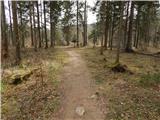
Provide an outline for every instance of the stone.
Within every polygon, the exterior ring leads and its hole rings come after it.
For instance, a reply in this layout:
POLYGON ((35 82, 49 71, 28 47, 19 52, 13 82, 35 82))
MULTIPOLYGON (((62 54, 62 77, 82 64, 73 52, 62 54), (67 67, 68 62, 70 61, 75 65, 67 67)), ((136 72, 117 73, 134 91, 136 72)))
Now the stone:
POLYGON ((89 98, 94 99, 96 99, 97 96, 94 94, 89 98))
POLYGON ((79 105, 76 109, 76 112, 79 116, 83 116, 85 112, 85 111, 84 107, 80 106, 79 105))

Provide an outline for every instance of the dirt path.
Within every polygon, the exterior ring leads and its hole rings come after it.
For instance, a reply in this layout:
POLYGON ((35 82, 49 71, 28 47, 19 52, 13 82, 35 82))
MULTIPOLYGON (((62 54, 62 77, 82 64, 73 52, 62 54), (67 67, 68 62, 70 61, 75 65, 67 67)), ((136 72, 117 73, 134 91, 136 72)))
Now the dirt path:
POLYGON ((64 68, 61 76, 60 77, 61 81, 62 79, 63 93, 64 91, 63 107, 62 111, 58 120, 60 119, 61 120, 103 120, 103 115, 99 108, 95 99, 91 98, 91 97, 95 92, 92 86, 92 81, 93 81, 89 72, 84 61, 78 53, 73 50, 68 50, 67 53, 69 54, 70 58, 69 57, 69 62, 64 68), (76 112, 76 108, 80 106, 85 108, 85 112, 83 116, 79 116, 76 112))

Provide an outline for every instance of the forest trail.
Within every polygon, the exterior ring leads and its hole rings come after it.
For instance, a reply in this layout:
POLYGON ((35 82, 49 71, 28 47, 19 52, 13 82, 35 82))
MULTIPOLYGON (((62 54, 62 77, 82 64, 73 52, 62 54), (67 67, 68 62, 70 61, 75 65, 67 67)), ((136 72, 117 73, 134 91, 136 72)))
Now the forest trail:
POLYGON ((93 85, 93 81, 84 60, 81 57, 75 50, 71 49, 66 51, 69 55, 69 62, 64 68, 60 77, 60 80, 62 80, 62 89, 64 96, 64 97, 62 101, 62 110, 58 119, 63 120, 103 120, 103 115, 99 107, 98 107, 96 99, 91 97, 92 96, 93 96, 95 92, 92 85, 93 85), (85 111, 83 115, 81 116, 79 116, 76 112, 76 108, 78 107, 83 107, 85 111))

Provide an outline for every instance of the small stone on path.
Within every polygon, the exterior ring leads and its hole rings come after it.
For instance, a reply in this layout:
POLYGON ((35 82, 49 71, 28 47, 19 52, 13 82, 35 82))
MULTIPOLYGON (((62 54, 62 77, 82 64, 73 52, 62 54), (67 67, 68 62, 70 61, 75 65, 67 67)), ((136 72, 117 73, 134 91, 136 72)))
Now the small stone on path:
POLYGON ((84 107, 79 106, 79 107, 76 108, 76 112, 79 116, 83 116, 85 112, 85 111, 84 107))
POLYGON ((94 99, 96 99, 98 97, 94 94, 89 98, 94 99))

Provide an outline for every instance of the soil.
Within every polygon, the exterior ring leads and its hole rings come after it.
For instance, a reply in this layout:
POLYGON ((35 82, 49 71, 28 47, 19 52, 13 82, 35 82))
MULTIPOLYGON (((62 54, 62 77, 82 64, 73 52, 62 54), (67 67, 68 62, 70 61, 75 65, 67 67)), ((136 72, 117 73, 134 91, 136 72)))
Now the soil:
POLYGON ((74 50, 71 49, 66 51, 69 55, 70 56, 69 59, 68 63, 64 68, 60 77, 59 78, 62 82, 62 86, 61 90, 63 93, 63 95, 62 106, 60 115, 58 115, 57 120, 103 120, 104 118, 104 116, 98 104, 96 99, 91 97, 92 96, 94 95, 96 90, 94 88, 93 80, 89 71, 84 61, 80 55, 79 53, 78 53, 74 50), (79 107, 83 107, 85 111, 84 115, 80 116, 76 113, 76 108, 79 107))

